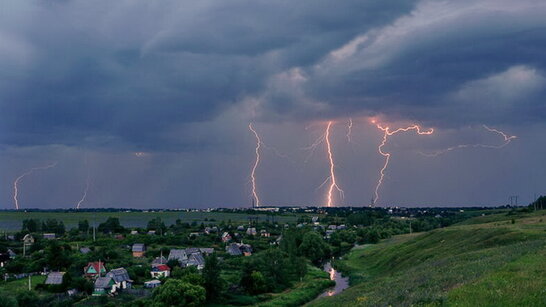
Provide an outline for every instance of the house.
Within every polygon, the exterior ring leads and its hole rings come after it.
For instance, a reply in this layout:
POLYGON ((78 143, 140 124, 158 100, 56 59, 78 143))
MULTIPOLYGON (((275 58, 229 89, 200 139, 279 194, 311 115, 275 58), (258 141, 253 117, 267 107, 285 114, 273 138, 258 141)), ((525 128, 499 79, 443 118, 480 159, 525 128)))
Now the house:
POLYGON ((160 281, 156 279, 157 280, 153 280, 145 282, 144 285, 145 288, 155 288, 160 286, 161 285, 161 281, 160 281))
POLYGON ((231 255, 233 256, 237 256, 242 255, 242 253, 237 243, 232 243, 226 247, 226 252, 231 255))
POLYGON ((131 288, 132 284, 133 281, 131 280, 127 271, 125 268, 117 268, 112 270, 106 274, 106 277, 110 277, 114 282, 114 285, 112 286, 114 291, 117 291, 117 289, 124 289, 131 288))
POLYGON ((182 267, 195 266, 199 269, 204 268, 205 260, 203 254, 210 254, 214 252, 214 248, 188 248, 184 250, 180 249, 172 249, 169 254, 168 260, 178 260, 178 261, 182 267))
POLYGON ((252 249, 250 245, 241 243, 231 243, 230 245, 226 247, 226 249, 227 253, 233 256, 240 256, 238 255, 250 256, 252 253, 252 249))
POLYGON ((334 230, 326 230, 326 238, 329 239, 334 232, 334 230))
POLYGON ((168 262, 167 258, 166 258, 163 256, 159 257, 154 258, 154 259, 151 264, 152 264, 153 267, 153 265, 166 264, 168 262))
POLYGON ((204 231, 206 235, 207 234, 210 234, 211 232, 211 228, 209 227, 205 227, 204 231))
POLYGON ((152 265, 152 268, 150 273, 152 278, 158 278, 165 277, 165 278, 170 276, 171 269, 170 268, 170 267, 164 264, 159 264, 157 265, 152 265))
POLYGON ((144 257, 145 249, 145 245, 140 243, 134 243, 132 247, 132 251, 133 257, 139 257, 137 258, 144 257))
POLYGON ((150 235, 155 235, 156 233, 156 231, 154 230, 149 230, 147 234, 150 235))
POLYGON ((312 222, 315 223, 317 223, 319 218, 318 216, 313 216, 312 218, 312 222))
POLYGON ((80 252, 83 254, 89 254, 87 253, 91 252, 90 248, 86 247, 82 247, 81 249, 80 247, 80 252))
POLYGON ((192 237, 196 237, 200 235, 199 232, 191 232, 189 235, 190 239, 192 237))
POLYGON ((24 245, 32 245, 35 241, 35 240, 32 235, 28 234, 27 234, 23 237, 23 241, 24 245))
POLYGON ((270 233, 268 232, 264 229, 263 228, 260 232, 260 236, 263 237, 270 237, 270 233))
POLYGON ((338 231, 339 230, 343 230, 347 228, 346 225, 342 224, 342 225, 337 226, 338 231))
POLYGON ((16 253, 14 252, 10 249, 9 248, 7 252, 12 260, 13 259, 16 257, 16 253))
POLYGON ((171 249, 168 258, 168 260, 177 260, 181 263, 183 261, 187 260, 188 257, 184 249, 171 249))
POLYGON ((214 253, 214 248, 199 248, 199 251, 204 254, 209 255, 213 253, 214 253))
POLYGON ((84 267, 84 273, 85 277, 90 278, 96 278, 105 273, 106 273, 106 270, 103 263, 99 261, 100 262, 92 262, 88 263, 88 265, 84 267))
POLYGON ((195 266, 200 270, 204 268, 205 264, 205 260, 203 256, 199 251, 198 253, 194 253, 190 254, 187 260, 188 261, 183 262, 182 264, 184 267, 195 266))
POLYGON ((332 230, 336 230, 337 228, 337 226, 335 225, 330 225, 329 224, 328 229, 332 230))
POLYGON ((137 230, 133 230, 129 233, 132 235, 138 235, 138 231, 137 230))
POLYGON ((256 235, 257 233, 256 228, 252 227, 253 228, 249 227, 246 232, 247 235, 256 235))
POLYGON ((240 231, 244 231, 244 229, 245 229, 243 225, 241 225, 237 227, 237 230, 240 231))
POLYGON ((252 247, 248 244, 241 244, 239 248, 244 256, 251 256, 252 254, 252 247))
POLYGON ((123 240, 124 238, 125 237, 121 234, 117 234, 113 237, 118 240, 123 240))
POLYGON ((111 277, 100 277, 96 279, 94 286, 94 290, 92 294, 94 296, 98 296, 110 294, 115 292, 117 290, 113 287, 115 283, 111 277))
POLYGON ((221 237, 222 241, 222 242, 226 243, 230 241, 232 238, 228 232, 224 232, 221 237))
POLYGON ((55 233, 44 233, 43 236, 44 239, 51 240, 56 239, 56 237, 55 233))
POLYGON ((63 278, 65 274, 65 272, 50 272, 47 276, 45 283, 47 285, 61 285, 63 282, 63 278))

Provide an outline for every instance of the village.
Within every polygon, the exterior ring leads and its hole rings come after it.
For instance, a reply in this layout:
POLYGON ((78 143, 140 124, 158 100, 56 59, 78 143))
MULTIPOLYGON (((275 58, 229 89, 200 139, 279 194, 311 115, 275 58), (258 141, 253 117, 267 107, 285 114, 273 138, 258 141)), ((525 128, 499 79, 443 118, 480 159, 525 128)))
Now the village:
POLYGON ((252 305, 272 298, 267 293, 286 291, 298 284, 309 284, 311 289, 309 297, 316 296, 332 285, 329 275, 321 268, 331 257, 340 256, 349 251, 356 244, 375 243, 394 234, 417 230, 442 226, 442 218, 430 214, 413 220, 413 226, 404 218, 393 217, 387 210, 361 210, 356 213, 351 210, 340 209, 330 212, 307 212, 299 214, 293 222, 281 223, 272 218, 262 219, 249 215, 246 222, 208 219, 189 223, 178 220, 168 227, 159 217, 149 220, 146 227, 125 228, 116 217, 111 217, 96 226, 86 220, 79 221, 78 226, 67 231, 62 221, 51 219, 43 221, 33 219, 23 220, 21 231, 4 235, 0 240, 0 270, 3 288, 18 284, 16 293, 30 295, 35 302, 62 302, 84 306, 107 302, 133 305, 158 300, 166 296, 180 297, 186 302, 212 303, 219 300, 235 305, 252 305))

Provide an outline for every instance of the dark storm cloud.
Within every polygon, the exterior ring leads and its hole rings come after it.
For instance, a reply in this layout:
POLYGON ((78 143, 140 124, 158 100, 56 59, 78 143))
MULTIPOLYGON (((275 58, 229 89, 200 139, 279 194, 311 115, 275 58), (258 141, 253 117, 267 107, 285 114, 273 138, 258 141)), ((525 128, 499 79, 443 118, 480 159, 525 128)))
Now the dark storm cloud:
POLYGON ((360 112, 365 115, 383 114, 392 118, 415 119, 438 125, 460 126, 464 124, 481 122, 500 123, 515 123, 541 121, 546 113, 544 104, 546 60, 543 51, 546 46, 546 4, 539 1, 454 1, 450 3, 435 1, 421 1, 410 14, 402 16, 390 24, 365 31, 311 67, 295 70, 288 74, 276 76, 270 84, 269 92, 262 96, 266 109, 297 116, 344 116, 360 112))
POLYGON ((386 4, 367 1, 297 1, 240 1, 221 2, 211 1, 172 1, 160 2, 138 1, 95 2, 79 1, 28 3, 14 1, 2 4, 0 25, 0 142, 9 145, 63 144, 85 146, 129 146, 133 148, 171 149, 190 146, 183 140, 167 139, 168 131, 177 125, 210 120, 247 96, 260 96, 271 77, 293 67, 313 65, 328 53, 357 35, 373 28, 386 25, 413 9, 413 1, 397 1, 386 4))

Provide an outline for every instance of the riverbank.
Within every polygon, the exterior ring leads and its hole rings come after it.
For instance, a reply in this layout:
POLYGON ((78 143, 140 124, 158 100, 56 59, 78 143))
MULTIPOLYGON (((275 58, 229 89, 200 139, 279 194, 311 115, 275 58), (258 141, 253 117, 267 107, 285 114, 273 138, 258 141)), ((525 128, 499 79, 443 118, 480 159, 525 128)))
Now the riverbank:
POLYGON ((516 218, 505 214, 499 215, 488 223, 479 224, 469 223, 456 225, 419 234, 398 236, 369 247, 355 249, 342 260, 335 264, 337 268, 350 272, 351 286, 340 294, 315 300, 308 306, 400 306, 421 305, 440 306, 541 306, 545 303, 543 290, 546 286, 546 249, 546 233, 545 212, 523 215, 516 218))

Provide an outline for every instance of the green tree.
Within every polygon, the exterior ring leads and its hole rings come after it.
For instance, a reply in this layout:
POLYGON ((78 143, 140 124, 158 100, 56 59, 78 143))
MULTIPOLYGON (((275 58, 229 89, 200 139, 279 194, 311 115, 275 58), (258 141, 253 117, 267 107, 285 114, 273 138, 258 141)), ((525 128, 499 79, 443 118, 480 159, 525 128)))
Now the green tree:
POLYGON ((39 229, 40 224, 40 220, 34 219, 24 219, 22 225, 22 231, 25 232, 25 231, 32 232, 37 232, 39 229))
POLYGON ((100 224, 98 228, 99 231, 105 233, 110 233, 108 232, 115 233, 119 233, 124 232, 125 228, 120 225, 119 218, 112 217, 109 217, 105 222, 100 224))
POLYGON ((87 233, 89 229, 89 222, 86 220, 80 220, 78 224, 78 230, 83 233, 87 233))
POLYGON ((223 281, 220 276, 221 269, 219 265, 217 257, 214 255, 210 255, 205 258, 205 266, 202 272, 204 280, 204 286, 206 290, 207 298, 212 299, 218 297, 222 290, 223 286, 223 281))
POLYGON ((202 306, 206 298, 206 292, 204 288, 200 286, 191 284, 175 279, 169 279, 162 286, 155 289, 153 293, 153 298, 154 302, 166 306, 202 306))
POLYGON ((299 247, 300 253, 312 261, 313 263, 318 264, 323 260, 330 256, 331 251, 328 245, 318 233, 314 232, 307 232, 303 237, 302 243, 299 247))

